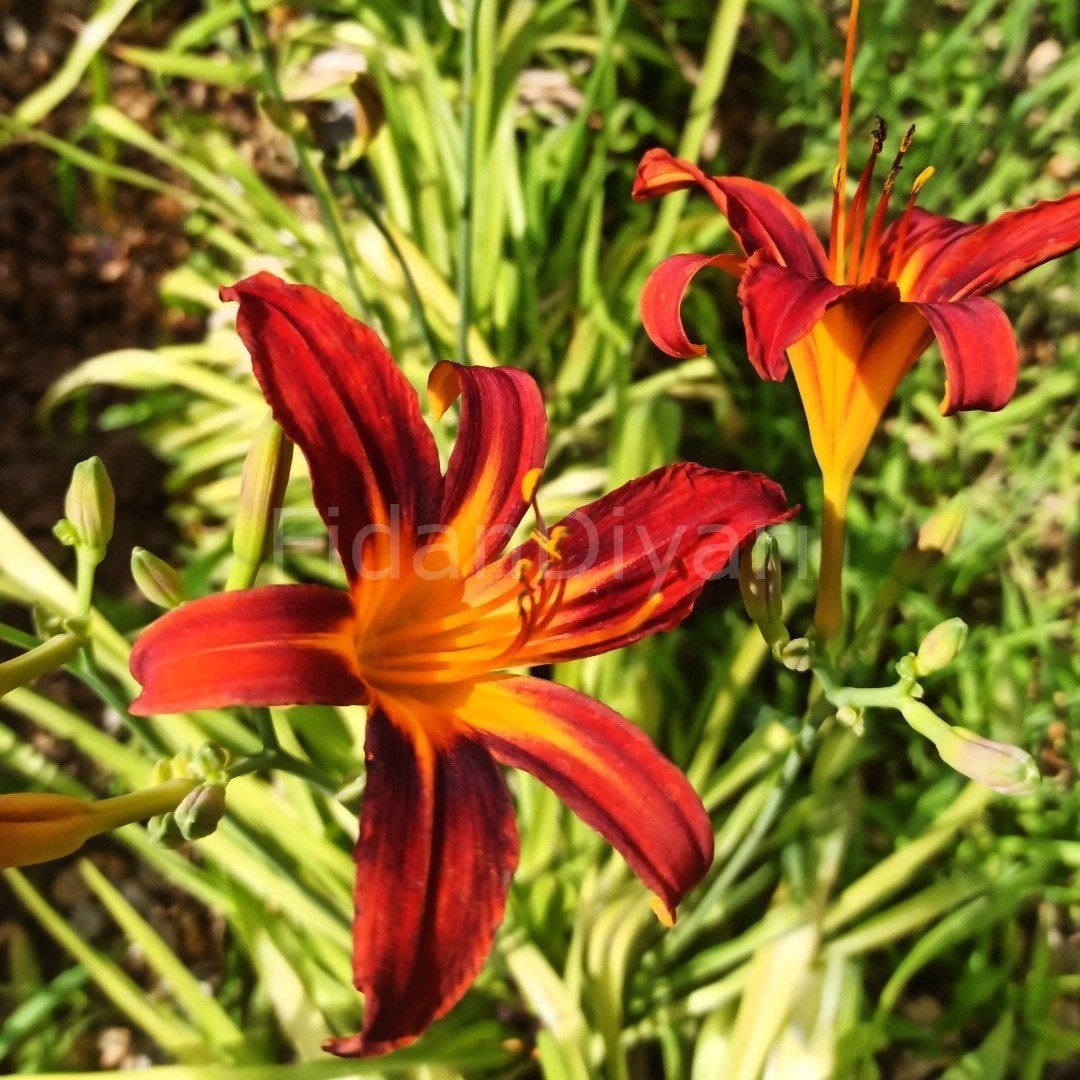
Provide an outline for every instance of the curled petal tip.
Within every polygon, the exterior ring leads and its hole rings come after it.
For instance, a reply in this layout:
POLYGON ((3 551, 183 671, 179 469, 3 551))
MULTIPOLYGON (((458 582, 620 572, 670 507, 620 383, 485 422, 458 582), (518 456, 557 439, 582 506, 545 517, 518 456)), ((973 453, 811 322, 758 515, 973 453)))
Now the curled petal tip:
POLYGON ((461 385, 455 365, 449 361, 441 361, 430 371, 427 388, 429 408, 435 420, 440 420, 461 395, 461 385))

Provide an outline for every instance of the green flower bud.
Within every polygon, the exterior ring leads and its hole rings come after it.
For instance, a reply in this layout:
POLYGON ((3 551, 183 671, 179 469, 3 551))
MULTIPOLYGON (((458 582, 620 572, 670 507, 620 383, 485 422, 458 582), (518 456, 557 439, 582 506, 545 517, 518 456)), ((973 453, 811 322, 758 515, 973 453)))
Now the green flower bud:
POLYGON ((192 766, 196 774, 207 780, 217 780, 228 766, 231 759, 229 751, 213 742, 207 742, 201 746, 192 759, 192 766))
POLYGON ((957 496, 923 525, 918 532, 916 540, 895 559, 889 575, 902 585, 916 584, 953 549, 960 535, 966 515, 966 501, 963 496, 957 496))
POLYGON ((245 461, 241 482, 240 502, 233 539, 233 550, 236 562, 227 587, 233 589, 251 587, 261 564, 268 554, 272 542, 275 511, 280 508, 288 481, 293 449, 293 444, 269 415, 258 429, 245 461))
POLYGON ((136 547, 132 550, 131 561, 131 571, 133 579, 143 596, 155 605, 170 609, 176 607, 187 599, 186 587, 180 574, 171 566, 144 548, 136 547))
POLYGON ((169 812, 150 819, 147 824, 147 831, 152 841, 166 848, 173 849, 179 848, 185 843, 185 839, 178 826, 173 812, 169 812))
POLYGON ((848 705, 840 707, 836 713, 836 721, 852 731, 856 736, 861 737, 865 735, 865 725, 863 712, 848 705))
POLYGON ((790 640, 779 649, 778 656, 782 664, 790 670, 798 672, 805 672, 810 668, 811 658, 809 642, 804 636, 790 640))
POLYGON ((915 660, 915 667, 918 675, 927 675, 944 669, 954 660, 962 648, 968 632, 967 624, 961 618, 951 618, 939 624, 928 633, 920 645, 915 660))
POLYGON ((177 826, 185 839, 193 841, 212 835, 226 812, 226 800, 225 785, 217 783, 200 785, 191 791, 177 809, 175 814, 177 826))
POLYGON ((961 727, 952 726, 947 737, 940 738, 936 744, 942 760, 955 770, 1001 794, 1015 796, 1031 794, 1038 788, 1041 780, 1038 768, 1030 754, 1018 747, 989 740, 961 727))
POLYGON ((781 621, 782 613, 781 569, 775 537, 763 532, 751 546, 743 550, 740 558, 739 573, 739 583, 745 608, 769 645, 787 641, 787 632, 781 621))
POLYGON ((115 507, 115 495, 109 476, 100 458, 95 456, 79 463, 74 469, 65 502, 65 516, 76 538, 76 544, 102 554, 113 534, 115 507))

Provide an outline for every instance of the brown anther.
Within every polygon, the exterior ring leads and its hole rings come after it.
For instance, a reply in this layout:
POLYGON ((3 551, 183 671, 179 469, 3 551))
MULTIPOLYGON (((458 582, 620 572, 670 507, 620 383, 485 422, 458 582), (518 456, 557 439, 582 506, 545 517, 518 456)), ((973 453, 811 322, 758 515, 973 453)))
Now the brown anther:
POLYGON ((884 118, 880 115, 876 115, 875 118, 876 123, 872 131, 873 147, 872 151, 875 155, 880 154, 884 146, 887 136, 887 124, 884 118))

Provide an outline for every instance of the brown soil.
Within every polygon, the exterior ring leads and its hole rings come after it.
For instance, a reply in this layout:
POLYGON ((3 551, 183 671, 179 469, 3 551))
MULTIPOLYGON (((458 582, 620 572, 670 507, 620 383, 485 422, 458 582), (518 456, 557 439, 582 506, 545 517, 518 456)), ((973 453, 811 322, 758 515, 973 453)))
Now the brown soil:
MULTIPOLYGON (((160 467, 129 431, 103 433, 93 425, 100 409, 66 408, 46 428, 35 415, 43 393, 57 377, 83 360, 112 349, 153 345, 182 327, 170 326, 157 297, 158 280, 187 255, 181 209, 161 197, 133 188, 115 187, 105 196, 43 149, 19 143, 0 148, 0 476, 0 509, 55 560, 64 555, 51 536, 73 464, 94 453, 105 461, 117 492, 117 535, 101 575, 104 586, 115 594, 128 588, 127 558, 133 543, 168 549, 171 535, 163 529, 165 501, 160 494, 160 467)), ((65 56, 81 16, 96 6, 88 2, 47 3, 25 0, 8 8, 0 3, 0 111, 7 112, 52 73, 65 56)), ((149 92, 134 71, 118 65, 113 104, 134 114, 149 92)), ((42 126, 55 135, 70 137, 85 113, 78 96, 63 103, 42 126)))
MULTIPOLYGON (((164 514, 160 465, 130 431, 102 432, 96 422, 111 394, 94 390, 90 407, 66 406, 46 427, 36 415, 43 393, 59 376, 89 357, 118 348, 150 346, 198 332, 161 307, 157 286, 162 276, 188 255, 181 207, 151 193, 124 187, 95 191, 84 175, 66 170, 51 153, 24 142, 0 147, 0 510, 58 565, 67 568, 71 556, 51 537, 73 464, 94 453, 107 465, 117 494, 117 532, 99 576, 102 592, 114 596, 132 592, 127 559, 135 543, 167 554, 175 540, 164 514)), ((107 839, 92 842, 86 852, 198 975, 213 980, 221 973, 221 921, 138 865, 107 839)), ((49 77, 65 56, 80 22, 98 5, 90 0, 0 2, 0 109, 4 114, 49 77)), ((39 1061, 48 1067, 93 1068, 138 1067, 151 1063, 153 1051, 87 982, 66 999, 75 1003, 87 991, 94 1000, 91 1025, 63 1036, 62 1045, 38 1042, 39 1061)), ((137 954, 126 953, 123 937, 84 884, 74 861, 30 869, 28 876, 86 941, 122 962, 129 974, 155 994, 154 980, 137 954)), ((48 940, 0 883, 0 1030, 18 1001, 7 994, 6 939, 26 931, 47 980, 71 968, 71 959, 48 940)), ((134 117, 147 115, 155 99, 136 71, 112 64, 112 103, 134 117)), ((92 782, 95 769, 68 745, 28 728, 19 733, 64 770, 92 782)), ((78 94, 61 105, 41 126, 56 136, 71 138, 85 116, 85 101, 78 94)), ((101 705, 69 677, 51 676, 49 693, 94 716, 101 705)), ((62 995, 56 1012, 42 1019, 43 1032, 64 1031, 67 1006, 62 995)), ((149 20, 136 20, 121 39, 148 45, 149 20)), ((25 612, 0 606, 0 618, 27 627, 25 612)), ((11 1063, 0 1048, 0 1073, 11 1063)))

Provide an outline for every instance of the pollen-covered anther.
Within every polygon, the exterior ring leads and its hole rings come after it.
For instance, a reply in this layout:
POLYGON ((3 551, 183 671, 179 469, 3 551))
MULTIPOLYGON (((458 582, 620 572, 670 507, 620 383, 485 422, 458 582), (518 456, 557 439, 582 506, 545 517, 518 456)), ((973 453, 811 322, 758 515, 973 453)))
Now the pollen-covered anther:
POLYGON ((541 468, 534 468, 527 471, 524 475, 521 482, 521 490, 522 498, 524 502, 531 505, 535 504, 536 497, 543 471, 541 468))
POLYGON ((912 197, 917 196, 924 185, 931 179, 935 172, 934 166, 929 166, 921 172, 914 182, 912 189, 912 197))

